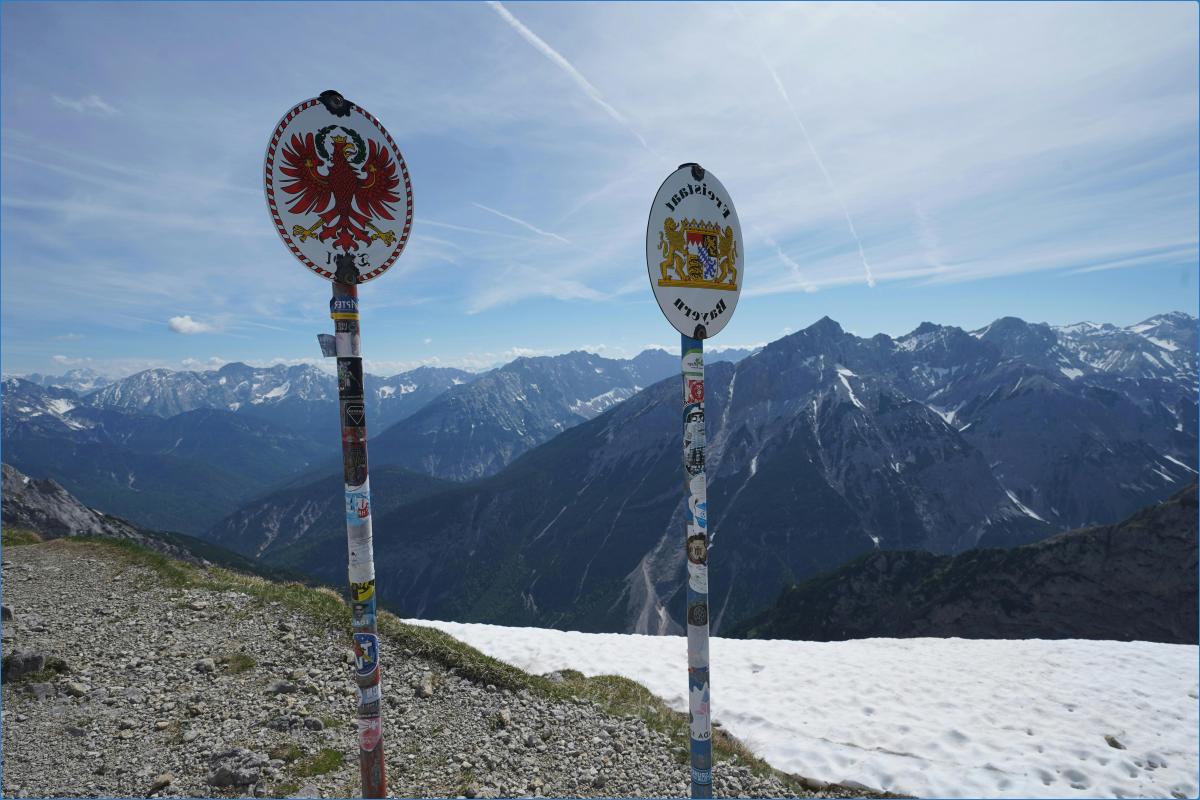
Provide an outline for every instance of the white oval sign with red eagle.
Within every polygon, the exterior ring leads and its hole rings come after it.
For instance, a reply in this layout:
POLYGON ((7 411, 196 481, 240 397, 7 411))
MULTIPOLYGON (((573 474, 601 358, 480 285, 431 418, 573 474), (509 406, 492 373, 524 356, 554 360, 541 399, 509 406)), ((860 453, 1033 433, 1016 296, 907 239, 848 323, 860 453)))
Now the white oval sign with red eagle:
POLYGON ((660 308, 671 324, 683 334, 698 339, 711 338, 725 326, 734 312, 743 283, 743 244, 740 223, 729 194, 717 178, 696 164, 684 164, 669 176, 657 192, 649 215, 646 244, 647 262, 651 286, 660 308))
POLYGON ((413 215, 412 189, 407 166, 392 137, 372 115, 331 90, 297 105, 280 120, 267 150, 264 175, 267 202, 276 227, 286 246, 306 267, 327 279, 360 284, 379 276, 391 266, 403 251, 411 230, 413 215))

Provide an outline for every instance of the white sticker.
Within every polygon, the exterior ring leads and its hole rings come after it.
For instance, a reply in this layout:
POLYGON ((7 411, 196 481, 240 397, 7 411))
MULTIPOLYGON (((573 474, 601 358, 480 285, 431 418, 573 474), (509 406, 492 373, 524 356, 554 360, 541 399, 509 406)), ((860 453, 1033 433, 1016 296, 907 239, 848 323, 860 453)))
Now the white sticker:
POLYGON ((375 575, 373 561, 369 560, 365 562, 357 562, 351 561, 349 565, 349 581, 352 583, 364 583, 368 581, 373 581, 375 575))

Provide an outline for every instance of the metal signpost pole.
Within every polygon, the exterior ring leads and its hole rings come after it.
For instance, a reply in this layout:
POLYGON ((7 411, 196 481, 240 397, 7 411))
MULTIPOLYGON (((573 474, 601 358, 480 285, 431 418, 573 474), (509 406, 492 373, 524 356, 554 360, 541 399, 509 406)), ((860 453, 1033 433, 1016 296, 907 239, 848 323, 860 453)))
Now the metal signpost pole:
POLYGON ((339 275, 335 279, 330 307, 334 322, 344 478, 346 524, 349 559, 348 567, 353 614, 352 619, 355 659, 355 679, 359 689, 358 722, 362 792, 363 798, 384 798, 387 793, 382 727, 382 694, 379 640, 376 621, 376 604, 366 427, 357 284, 339 281, 338 277, 353 279, 355 272, 345 275, 344 268, 353 269, 353 255, 338 256, 339 275))
POLYGON ((364 798, 384 798, 387 792, 382 730, 382 693, 367 453, 367 439, 357 285, 381 276, 403 252, 413 221, 412 189, 407 167, 395 142, 377 119, 332 89, 294 106, 277 125, 266 152, 264 182, 268 207, 276 229, 288 250, 309 270, 332 282, 330 309, 336 333, 318 335, 324 356, 336 358, 344 476, 344 491, 355 669, 359 700, 357 714, 362 790, 364 798))
POLYGON ((687 564, 686 616, 690 734, 691 798, 713 798, 709 637, 708 518, 706 476, 703 341, 721 331, 735 310, 742 283, 742 241, 740 224, 729 195, 718 179, 696 163, 682 165, 661 184, 652 205, 647 228, 647 264, 652 290, 664 316, 681 335, 683 394, 683 462, 685 473, 685 528, 687 564))
POLYGON ((691 798, 713 798, 709 665, 709 629, 707 563, 708 544, 705 454, 703 341, 681 333, 683 393, 683 457, 686 496, 685 527, 688 574, 686 623, 687 639, 691 773, 691 798))

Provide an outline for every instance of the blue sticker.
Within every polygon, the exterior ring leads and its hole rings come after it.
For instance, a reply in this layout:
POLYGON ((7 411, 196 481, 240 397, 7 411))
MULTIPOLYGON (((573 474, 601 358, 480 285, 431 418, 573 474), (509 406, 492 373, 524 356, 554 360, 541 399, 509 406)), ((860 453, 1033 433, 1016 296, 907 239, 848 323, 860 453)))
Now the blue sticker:
POLYGON ((362 628, 375 629, 377 624, 375 599, 373 595, 369 600, 362 602, 356 602, 352 604, 352 626, 355 628, 362 628))
POLYGON ((358 300, 356 297, 344 296, 334 296, 330 301, 330 308, 331 314, 358 314, 358 300))
POLYGON ((356 675, 364 677, 371 675, 378 667, 378 635, 371 633, 355 633, 353 636, 355 657, 356 675))
POLYGON ((712 784, 712 774, 711 769, 700 769, 692 768, 692 782, 699 784, 712 784))

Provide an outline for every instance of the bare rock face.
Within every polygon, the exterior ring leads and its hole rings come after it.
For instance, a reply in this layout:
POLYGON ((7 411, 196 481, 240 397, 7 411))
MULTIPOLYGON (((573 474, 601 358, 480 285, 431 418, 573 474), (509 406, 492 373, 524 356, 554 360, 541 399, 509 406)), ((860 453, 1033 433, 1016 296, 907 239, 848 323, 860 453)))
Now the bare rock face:
POLYGON ((118 518, 86 506, 53 479, 31 479, 9 464, 2 464, 2 522, 7 527, 25 528, 37 532, 45 539, 73 536, 93 536, 127 540, 190 563, 203 565, 207 562, 186 549, 118 518))

